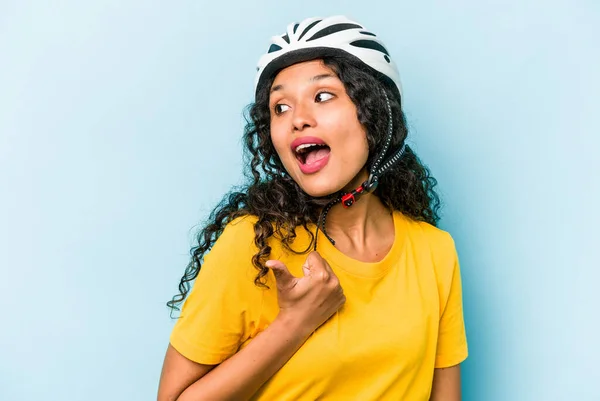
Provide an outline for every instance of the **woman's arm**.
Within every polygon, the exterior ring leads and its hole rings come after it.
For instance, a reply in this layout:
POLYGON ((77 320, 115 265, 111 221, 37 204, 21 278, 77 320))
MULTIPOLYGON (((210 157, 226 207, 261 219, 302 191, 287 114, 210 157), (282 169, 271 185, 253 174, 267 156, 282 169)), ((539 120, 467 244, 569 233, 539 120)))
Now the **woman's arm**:
POLYGON ((246 400, 256 393, 261 386, 284 365, 303 344, 312 332, 332 316, 346 301, 338 280, 328 264, 316 252, 312 252, 303 267, 304 277, 299 278, 293 277, 281 261, 268 261, 266 266, 271 268, 276 278, 278 297, 279 313, 276 319, 244 348, 217 366, 198 364, 187 359, 170 346, 166 355, 159 387, 158 401, 246 400))
POLYGON ((251 396, 273 375, 285 364, 307 339, 311 333, 284 317, 277 319, 266 329, 255 338, 243 349, 216 367, 209 365, 202 365, 189 360, 183 356, 171 346, 167 349, 158 394, 158 401, 245 400, 251 396))
POLYGON ((434 374, 432 392, 430 397, 430 401, 461 401, 461 386, 460 365, 456 365, 448 368, 439 368, 435 369, 434 374))
POLYGON ((179 353, 173 346, 169 344, 164 360, 159 384, 157 401, 176 401, 183 392, 183 391, 205 375, 216 366, 210 365, 200 364, 190 360, 179 353))

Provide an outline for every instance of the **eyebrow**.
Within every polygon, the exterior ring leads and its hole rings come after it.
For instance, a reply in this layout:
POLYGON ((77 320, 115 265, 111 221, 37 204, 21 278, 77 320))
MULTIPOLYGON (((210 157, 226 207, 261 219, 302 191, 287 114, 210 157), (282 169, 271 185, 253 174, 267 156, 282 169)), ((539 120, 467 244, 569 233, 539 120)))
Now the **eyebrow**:
MULTIPOLYGON (((316 82, 325 79, 331 78, 335 78, 337 77, 333 74, 329 73, 328 73, 317 75, 310 78, 309 82, 316 82)), ((270 92, 271 93, 282 89, 285 87, 281 84, 278 85, 274 86, 273 86, 270 92)))

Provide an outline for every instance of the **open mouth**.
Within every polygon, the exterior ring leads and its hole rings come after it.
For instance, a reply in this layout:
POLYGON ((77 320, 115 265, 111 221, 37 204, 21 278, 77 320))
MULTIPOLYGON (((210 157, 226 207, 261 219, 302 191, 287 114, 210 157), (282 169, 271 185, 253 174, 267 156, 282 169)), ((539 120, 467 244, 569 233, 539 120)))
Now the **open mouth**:
POLYGON ((294 152, 297 159, 301 164, 306 165, 310 165, 315 163, 323 159, 329 155, 330 151, 330 146, 323 144, 302 144, 297 147, 294 152))

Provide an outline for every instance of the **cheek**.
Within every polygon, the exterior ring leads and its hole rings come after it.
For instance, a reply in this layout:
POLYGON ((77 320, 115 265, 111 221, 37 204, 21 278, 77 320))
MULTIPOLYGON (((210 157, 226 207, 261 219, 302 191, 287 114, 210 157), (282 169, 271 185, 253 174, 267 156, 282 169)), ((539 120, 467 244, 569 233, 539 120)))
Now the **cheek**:
POLYGON ((364 142, 364 146, 367 146, 366 137, 366 131, 358 119, 356 110, 353 106, 349 105, 333 112, 329 112, 321 117, 324 124, 330 132, 337 132, 343 141, 347 141, 351 138, 350 142, 354 145, 364 142))
POLYGON ((361 161, 359 162, 363 165, 365 164, 368 158, 369 153, 369 149, 368 142, 366 136, 366 135, 363 130, 363 134, 361 136, 359 141, 357 141, 355 154, 356 154, 357 159, 361 161))
POLYGON ((272 124, 270 128, 270 138, 274 148, 278 155, 280 159, 282 159, 287 156, 284 150, 287 146, 286 139, 285 137, 277 126, 272 124))
POLYGON ((277 150, 279 145, 280 140, 280 136, 278 133, 278 129, 277 124, 273 122, 273 120, 270 121, 269 129, 269 133, 271 141, 273 145, 277 150))
POLYGON ((347 128, 345 137, 339 139, 345 143, 346 148, 348 151, 348 155, 358 161, 365 162, 368 157, 369 151, 369 146, 367 138, 366 130, 357 120, 356 123, 349 124, 347 128))
POLYGON ((359 134, 355 136, 355 140, 349 142, 349 150, 348 155, 349 157, 346 161, 353 171, 358 168, 358 169, 362 169, 365 165, 368 159, 369 153, 369 148, 368 143, 365 132, 362 129, 362 127, 357 128, 359 134))

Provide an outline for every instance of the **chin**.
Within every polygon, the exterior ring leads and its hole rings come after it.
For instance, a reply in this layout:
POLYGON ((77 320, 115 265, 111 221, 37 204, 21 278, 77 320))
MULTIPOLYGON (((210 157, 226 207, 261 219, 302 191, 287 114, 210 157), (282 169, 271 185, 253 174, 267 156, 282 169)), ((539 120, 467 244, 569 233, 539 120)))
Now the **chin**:
POLYGON ((338 169, 331 169, 326 167, 322 170, 314 174, 305 174, 294 167, 286 169, 293 179, 305 193, 312 197, 318 198, 325 197, 339 193, 346 190, 351 191, 360 185, 368 176, 364 167, 355 171, 341 171, 338 169))
POLYGON ((315 188, 309 187, 311 188, 302 187, 303 191, 309 195, 310 196, 316 198, 325 197, 337 193, 341 190, 339 189, 331 189, 315 188))
POLYGON ((303 191, 310 196, 316 198, 329 196, 338 193, 348 186, 348 181, 344 180, 335 180, 329 179, 324 176, 322 177, 312 177, 301 179, 296 181, 303 191))

